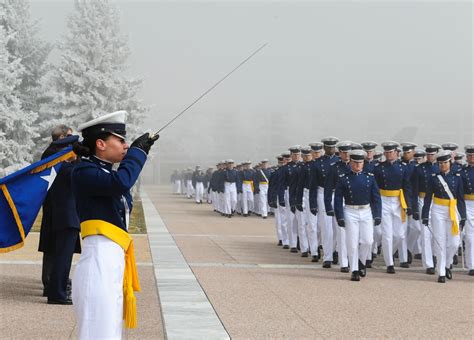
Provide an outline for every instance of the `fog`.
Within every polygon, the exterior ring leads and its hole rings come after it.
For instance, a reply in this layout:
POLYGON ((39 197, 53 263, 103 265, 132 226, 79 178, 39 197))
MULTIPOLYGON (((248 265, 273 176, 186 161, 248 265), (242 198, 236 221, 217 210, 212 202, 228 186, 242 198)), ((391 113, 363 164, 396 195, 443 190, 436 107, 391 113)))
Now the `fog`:
MULTIPOLYGON (((453 141, 462 145, 473 142, 473 112, 472 27, 473 7, 471 2, 435 1, 332 1, 274 2, 226 1, 212 2, 190 1, 116 1, 122 13, 122 32, 128 36, 131 49, 130 74, 146 78, 140 96, 145 104, 153 106, 144 124, 144 132, 157 130, 238 64, 263 43, 269 45, 164 131, 144 174, 145 182, 166 182, 172 169, 199 164, 203 166, 213 165, 221 159, 232 158, 236 161, 270 159, 295 144, 304 145, 330 135, 353 141, 374 140, 380 142, 385 140, 410 141, 417 143, 453 141)), ((73 6, 72 1, 37 1, 31 3, 32 16, 42 20, 43 36, 49 40, 58 40, 66 27, 66 19, 73 6)))

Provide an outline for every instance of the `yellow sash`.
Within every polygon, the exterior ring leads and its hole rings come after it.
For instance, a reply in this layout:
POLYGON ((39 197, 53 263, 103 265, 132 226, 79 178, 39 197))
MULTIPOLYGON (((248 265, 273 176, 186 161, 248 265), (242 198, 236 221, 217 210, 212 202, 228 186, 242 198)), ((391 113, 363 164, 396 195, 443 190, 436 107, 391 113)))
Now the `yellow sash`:
POLYGON ((459 229, 456 216, 456 210, 457 200, 455 199, 443 199, 436 197, 434 197, 434 203, 440 205, 449 207, 450 221, 451 219, 452 223, 451 229, 452 235, 458 235, 459 233, 459 229))
POLYGON ((81 234, 82 238, 92 235, 103 235, 116 243, 124 249, 125 253, 125 264, 123 288, 124 297, 123 312, 123 318, 125 322, 125 327, 130 328, 135 328, 137 325, 137 317, 136 298, 133 291, 140 291, 140 286, 137 273, 134 251, 133 239, 127 232, 112 224, 102 220, 88 220, 81 223, 81 234))
POLYGON ((465 194, 464 196, 465 200, 474 200, 474 194, 465 194))
POLYGON ((406 213, 405 209, 407 209, 407 205, 404 196, 403 189, 395 190, 390 190, 380 189, 380 193, 382 196, 389 197, 399 197, 401 206, 401 216, 402 222, 406 222, 406 213))
POLYGON ((254 182, 250 180, 244 180, 243 183, 245 184, 249 184, 251 185, 251 189, 253 193, 254 191, 254 182))
POLYGON ((261 185, 266 184, 268 184, 268 182, 264 181, 262 181, 258 183, 261 185))

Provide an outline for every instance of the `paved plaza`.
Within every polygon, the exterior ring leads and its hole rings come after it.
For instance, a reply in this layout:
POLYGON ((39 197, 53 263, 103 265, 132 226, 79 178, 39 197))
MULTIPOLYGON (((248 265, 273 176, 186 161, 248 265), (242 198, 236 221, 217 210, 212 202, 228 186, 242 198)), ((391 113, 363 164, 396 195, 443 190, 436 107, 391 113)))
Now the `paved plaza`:
MULTIPOLYGON (((328 269, 277 246, 273 218, 244 217, 224 218, 212 211, 212 206, 205 204, 199 205, 183 196, 173 195, 169 186, 143 186, 142 200, 148 231, 148 235, 134 235, 138 266, 142 292, 137 294, 139 327, 124 333, 124 339, 186 339, 250 339, 275 338, 300 339, 327 338, 473 338, 474 310, 473 280, 459 266, 454 270, 454 279, 443 285, 436 282, 436 276, 425 275, 419 260, 415 260, 410 270, 396 267, 397 275, 386 274, 381 257, 376 258, 374 269, 368 269, 368 275, 359 282, 350 282, 350 274, 340 273, 338 265, 328 269)), ((0 255, 0 338, 36 339, 68 339, 76 336, 72 306, 47 305, 42 295, 41 272, 41 253, 37 253, 38 233, 32 233, 28 237, 25 247, 14 252, 0 255)))

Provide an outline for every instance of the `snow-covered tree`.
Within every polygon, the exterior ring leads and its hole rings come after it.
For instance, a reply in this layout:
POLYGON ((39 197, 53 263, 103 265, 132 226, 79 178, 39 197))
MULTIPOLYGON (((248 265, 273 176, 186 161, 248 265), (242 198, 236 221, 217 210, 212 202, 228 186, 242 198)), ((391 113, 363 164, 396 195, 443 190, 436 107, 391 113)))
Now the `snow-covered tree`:
POLYGON ((46 62, 48 56, 52 49, 52 45, 48 43, 39 37, 40 27, 38 20, 32 20, 30 13, 30 6, 28 0, 6 0, 0 3, 1 9, 0 24, 5 30, 7 37, 6 47, 10 55, 10 60, 20 60, 23 67, 20 77, 20 81, 14 90, 14 94, 19 98, 23 109, 38 112, 43 96, 44 89, 42 85, 42 79, 48 68, 46 62))
POLYGON ((36 130, 34 127, 34 123, 37 118, 37 114, 31 111, 22 109, 21 102, 19 98, 15 94, 15 89, 19 86, 24 69, 20 59, 12 57, 9 53, 6 47, 9 40, 3 27, 0 26, 0 167, 4 173, 10 173, 24 166, 33 161, 32 151, 34 147, 34 143, 32 138, 36 137, 36 130))
POLYGON ((85 121, 105 113, 120 110, 126 110, 129 114, 127 118, 127 129, 130 135, 134 135, 146 109, 135 96, 141 87, 143 80, 129 78, 125 73, 127 69, 127 60, 130 53, 126 39, 120 34, 120 17, 117 9, 105 0, 86 1, 76 0, 73 12, 68 19, 68 29, 59 46, 60 54, 60 64, 49 75, 48 83, 50 90, 51 105, 45 110, 49 116, 49 126, 62 123, 75 128, 85 121))

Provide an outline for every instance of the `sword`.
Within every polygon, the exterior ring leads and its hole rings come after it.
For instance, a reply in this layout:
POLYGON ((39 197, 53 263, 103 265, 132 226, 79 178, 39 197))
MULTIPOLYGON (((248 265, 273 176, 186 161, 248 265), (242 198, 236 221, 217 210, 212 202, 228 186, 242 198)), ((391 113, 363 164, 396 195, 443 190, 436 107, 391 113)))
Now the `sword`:
POLYGON ((205 96, 215 88, 233 73, 238 69, 259 52, 269 44, 265 43, 256 50, 240 63, 233 69, 217 82, 211 87, 203 93, 190 104, 156 132, 150 138, 154 140, 158 139, 159 133, 171 124, 183 114, 190 108, 205 96))

